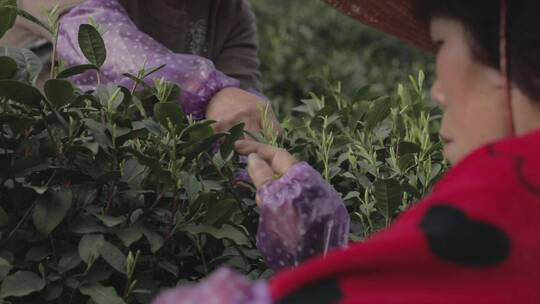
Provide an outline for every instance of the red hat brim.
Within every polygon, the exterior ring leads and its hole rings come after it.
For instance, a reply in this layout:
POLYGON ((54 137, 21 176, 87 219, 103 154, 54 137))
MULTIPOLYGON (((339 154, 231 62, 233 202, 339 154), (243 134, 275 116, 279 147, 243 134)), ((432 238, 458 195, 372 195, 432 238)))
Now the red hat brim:
POLYGON ((412 0, 324 0, 330 5, 337 9, 344 14, 362 23, 396 37, 414 46, 430 53, 435 53, 436 46, 432 41, 430 36, 429 25, 418 17, 420 15, 415 11, 419 9, 418 1, 412 0))

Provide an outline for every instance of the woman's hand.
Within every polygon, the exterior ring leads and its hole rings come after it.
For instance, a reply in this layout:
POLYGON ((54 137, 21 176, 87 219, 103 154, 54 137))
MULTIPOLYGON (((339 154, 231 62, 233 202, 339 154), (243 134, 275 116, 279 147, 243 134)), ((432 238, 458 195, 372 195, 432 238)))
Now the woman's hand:
POLYGON ((271 108, 261 97, 238 88, 229 87, 222 90, 213 97, 207 107, 206 114, 206 119, 217 121, 213 126, 215 133, 225 132, 236 125, 243 122, 246 130, 254 133, 258 133, 262 131, 262 119, 261 114, 267 110, 267 117, 269 125, 275 132, 282 133, 282 129, 271 108))
MULTIPOLYGON (((248 171, 257 189, 261 188, 266 184, 274 179, 276 175, 280 176, 286 174, 298 161, 288 152, 286 150, 248 140, 240 140, 235 143, 235 147, 238 153, 242 155, 248 155, 248 171)), ((257 203, 260 207, 261 203, 259 196, 257 197, 257 203)))

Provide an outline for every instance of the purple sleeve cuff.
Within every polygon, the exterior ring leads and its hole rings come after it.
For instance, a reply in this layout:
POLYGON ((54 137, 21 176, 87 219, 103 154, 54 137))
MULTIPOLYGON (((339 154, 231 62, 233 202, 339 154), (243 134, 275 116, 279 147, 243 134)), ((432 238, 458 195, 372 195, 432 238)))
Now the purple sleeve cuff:
POLYGON ((195 285, 180 287, 163 292, 151 303, 156 304, 171 304, 206 303, 237 304, 271 304, 272 302, 270 291, 267 283, 263 281, 251 282, 243 276, 226 268, 224 268, 217 271, 212 275, 203 281, 195 285))
POLYGON ((330 250, 337 247, 343 247, 347 245, 350 219, 340 194, 322 178, 320 174, 306 163, 302 162, 295 165, 281 178, 271 182, 260 189, 258 195, 263 203, 257 237, 257 244, 268 265, 275 270, 296 265, 314 256, 324 255, 330 250))
MULTIPOLYGON (((93 18, 105 32, 103 36, 108 54, 107 60, 101 70, 100 79, 103 84, 111 83, 124 85, 129 88, 133 85, 132 81, 121 74, 128 73, 136 75, 146 62, 147 70, 166 64, 165 68, 150 76, 146 81, 151 82, 155 79, 162 78, 170 82, 176 83, 182 89, 181 104, 186 114, 191 114, 197 119, 203 119, 205 112, 206 106, 214 94, 227 87, 240 87, 240 82, 228 76, 217 70, 211 61, 199 56, 174 53, 148 35, 138 30, 134 23, 129 19, 126 10, 115 0, 87 0, 62 16, 58 44, 58 54, 60 59, 66 62, 68 66, 73 66, 87 63, 78 45, 78 29, 81 24, 89 23, 89 17, 93 18)), ((71 79, 84 90, 96 89, 97 80, 95 71, 89 71, 81 75, 75 76, 71 79)))

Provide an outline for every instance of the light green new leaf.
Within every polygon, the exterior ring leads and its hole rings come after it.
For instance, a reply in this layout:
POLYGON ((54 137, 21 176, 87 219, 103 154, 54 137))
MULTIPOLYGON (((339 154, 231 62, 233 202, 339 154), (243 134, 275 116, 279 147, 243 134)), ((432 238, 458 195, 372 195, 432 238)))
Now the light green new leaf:
POLYGON ((89 62, 97 67, 101 67, 105 62, 107 53, 104 41, 97 29, 93 26, 89 24, 82 24, 79 29, 78 36, 78 40, 81 50, 89 62))
POLYGON ((60 189, 52 191, 51 196, 40 197, 33 212, 33 219, 34 225, 39 232, 45 236, 48 236, 63 220, 72 204, 73 196, 71 189, 60 189))
POLYGON ((0 291, 0 298, 15 297, 21 297, 42 290, 46 284, 44 280, 36 274, 32 272, 26 271, 19 271, 6 277, 3 282, 0 291))

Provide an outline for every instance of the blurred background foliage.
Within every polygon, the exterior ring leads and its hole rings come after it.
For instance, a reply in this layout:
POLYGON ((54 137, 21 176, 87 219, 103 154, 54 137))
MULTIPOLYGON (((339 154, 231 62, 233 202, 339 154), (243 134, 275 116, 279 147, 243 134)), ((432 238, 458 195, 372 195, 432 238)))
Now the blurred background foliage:
POLYGON ((259 53, 262 65, 264 92, 273 102, 277 112, 283 117, 310 92, 320 93, 321 81, 341 81, 343 93, 352 94, 357 88, 369 84, 374 92, 380 94, 388 94, 396 92, 396 84, 406 82, 409 75, 416 75, 421 68, 427 75, 427 86, 431 81, 434 69, 433 57, 415 49, 399 41, 367 27, 331 8, 322 1, 304 0, 275 0, 271 1, 259 0, 251 0, 255 12, 258 18, 260 49, 259 53))

